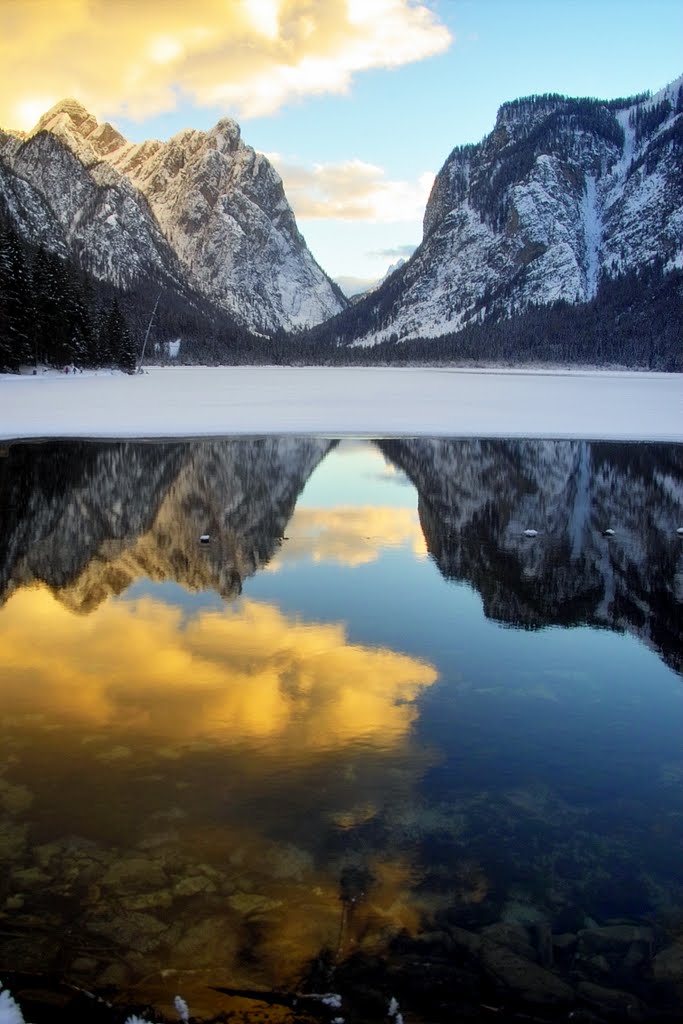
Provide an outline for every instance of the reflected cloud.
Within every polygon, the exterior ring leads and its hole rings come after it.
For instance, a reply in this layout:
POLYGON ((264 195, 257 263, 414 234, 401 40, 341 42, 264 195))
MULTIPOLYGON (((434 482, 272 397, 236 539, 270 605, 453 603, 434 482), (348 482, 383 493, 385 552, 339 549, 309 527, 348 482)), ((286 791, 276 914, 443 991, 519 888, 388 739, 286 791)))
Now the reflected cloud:
POLYGON ((140 119, 175 108, 180 96, 202 106, 219 106, 242 117, 269 115, 291 100, 309 95, 348 92, 355 74, 371 68, 397 67, 445 51, 452 37, 426 3, 403 0, 331 0, 313 3, 308 0, 200 0, 188 6, 175 0, 160 7, 157 0, 139 0, 134 4, 115 4, 105 0, 53 0, 26 0, 2 5, 0 12, 0 67, 4 87, 0 92, 0 124, 29 129, 38 115, 63 96, 74 95, 99 115, 120 113, 140 119))
POLYGON ((355 567, 376 561, 385 549, 407 545, 417 557, 427 557, 426 543, 416 512, 411 509, 374 506, 353 506, 329 508, 297 508, 287 528, 286 542, 267 567, 269 571, 276 571, 287 563, 309 558, 316 562, 331 561, 351 567, 355 567))
POLYGON ((299 754, 322 752, 361 742, 386 750, 404 739, 416 715, 413 700, 438 677, 432 665, 386 649, 373 649, 351 644, 342 625, 310 623, 290 619, 273 606, 249 601, 222 612, 204 611, 185 623, 180 610, 148 598, 135 602, 108 602, 85 619, 70 613, 44 588, 16 592, 4 609, 0 659, 4 667, 1 688, 4 716, 42 709, 48 718, 146 733, 180 745, 205 738, 229 745, 267 742, 269 750, 296 749, 299 754))

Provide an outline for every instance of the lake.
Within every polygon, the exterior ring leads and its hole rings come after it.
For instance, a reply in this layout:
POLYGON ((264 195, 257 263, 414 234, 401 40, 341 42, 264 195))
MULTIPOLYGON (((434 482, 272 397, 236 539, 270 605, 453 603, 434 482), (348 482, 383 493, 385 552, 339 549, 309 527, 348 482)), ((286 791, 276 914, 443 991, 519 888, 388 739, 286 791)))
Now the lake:
POLYGON ((0 456, 0 978, 32 1007, 67 1007, 81 988, 126 1007, 150 1007, 169 1016, 180 992, 196 1019, 385 1021, 392 998, 408 1021, 508 1019, 506 1013, 542 1020, 675 1020, 683 1001, 683 536, 683 445, 575 441, 418 439, 366 440, 272 437, 162 442, 58 442, 9 444, 0 456), (298 1000, 296 993, 337 993, 342 1001, 298 1000))

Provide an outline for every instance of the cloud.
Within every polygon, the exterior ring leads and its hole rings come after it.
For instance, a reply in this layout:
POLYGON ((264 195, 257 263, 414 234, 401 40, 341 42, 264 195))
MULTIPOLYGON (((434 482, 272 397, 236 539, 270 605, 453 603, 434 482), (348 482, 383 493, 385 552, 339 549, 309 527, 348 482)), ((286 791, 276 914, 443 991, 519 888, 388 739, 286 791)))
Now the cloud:
POLYGON ((379 278, 376 276, 363 278, 350 275, 342 275, 335 277, 335 281, 347 297, 351 297, 355 295, 362 294, 374 285, 378 283, 379 278))
POLYGON ((412 255, 416 248, 416 244, 409 243, 372 251, 369 255, 376 257, 395 261, 399 259, 407 259, 412 255))
POLYGON ((0 8, 0 123, 12 127, 30 128, 37 115, 65 95, 76 96, 98 116, 122 114, 139 119, 175 108, 180 97, 202 106, 217 106, 242 118, 271 114, 287 103, 308 95, 349 92, 355 74, 373 68, 393 68, 443 52, 451 42, 451 34, 424 2, 413 0, 229 0, 197 0, 189 5, 182 0, 136 0, 135 4, 101 0, 5 0, 0 8))
POLYGON ((287 539, 275 558, 269 563, 268 570, 278 569, 283 563, 309 558, 315 562, 335 562, 351 567, 355 567, 376 561, 384 550, 408 545, 417 557, 427 557, 426 541, 416 513, 413 509, 376 506, 338 506, 334 508, 297 508, 287 527, 287 539))
POLYGON ((433 666, 404 654, 351 644, 341 624, 305 623, 288 617, 270 605, 245 600, 235 610, 203 611, 184 624, 180 610, 146 597, 136 602, 110 601, 85 618, 69 612, 45 587, 17 591, 3 609, 2 665, 2 716, 34 715, 37 708, 45 709, 47 722, 105 728, 113 735, 124 733, 133 744, 146 734, 165 740, 166 749, 204 739, 225 746, 257 746, 260 757, 279 757, 283 750, 296 749, 301 757, 344 748, 358 742, 388 750, 406 741, 417 713, 413 700, 438 678, 433 666))
POLYGON ((318 164, 308 167, 289 161, 276 153, 266 154, 282 177, 288 198, 298 219, 337 219, 389 223, 422 220, 426 203, 434 181, 434 172, 426 171, 413 181, 396 181, 387 179, 383 168, 357 159, 336 163, 318 164))

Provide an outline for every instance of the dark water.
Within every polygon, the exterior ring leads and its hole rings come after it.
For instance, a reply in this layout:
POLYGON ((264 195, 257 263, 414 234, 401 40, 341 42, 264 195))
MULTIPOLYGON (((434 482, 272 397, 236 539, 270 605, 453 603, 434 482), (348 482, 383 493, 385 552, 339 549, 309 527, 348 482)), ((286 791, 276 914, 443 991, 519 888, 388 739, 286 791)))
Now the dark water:
POLYGON ((198 1018, 293 1019, 287 998, 299 989, 339 992, 343 1009, 320 1007, 325 1019, 384 1020, 391 995, 409 1020, 498 1019, 515 1011, 547 1020, 674 1019, 683 992, 683 537, 683 447, 572 442, 416 440, 358 442, 279 438, 210 442, 11 445, 0 460, 0 977, 31 987, 81 986, 128 1005, 149 1003, 167 1014, 178 991, 198 1018), (214 987, 271 992, 269 1006, 217 992, 214 987))

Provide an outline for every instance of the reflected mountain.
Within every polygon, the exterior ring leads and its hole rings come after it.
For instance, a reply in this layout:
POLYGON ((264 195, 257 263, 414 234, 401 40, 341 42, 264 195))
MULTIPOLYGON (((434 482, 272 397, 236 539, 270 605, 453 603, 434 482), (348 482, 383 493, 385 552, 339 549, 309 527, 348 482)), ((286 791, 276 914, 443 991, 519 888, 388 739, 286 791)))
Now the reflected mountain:
POLYGON ((683 446, 524 440, 500 441, 414 439, 379 442, 383 452, 417 487, 419 515, 428 549, 445 578, 468 581, 481 595, 487 617, 524 629, 584 624, 633 633, 654 649, 677 671, 683 671, 683 545, 676 531, 683 523, 683 446), (526 529, 537 530, 537 537, 526 537, 526 529))
POLYGON ((85 613, 99 606, 106 596, 120 594, 141 576, 156 581, 175 581, 191 591, 212 590, 229 599, 240 593, 243 580, 269 562, 279 545, 298 496, 310 474, 331 447, 329 440, 275 438, 241 441, 205 441, 174 443, 57 443, 12 446, 6 458, 0 460, 0 501, 4 524, 0 553, 0 602, 19 587, 44 582, 71 609, 85 613), (198 539, 209 533, 211 544, 202 547, 198 539))
MULTIPOLYGON (((683 546, 675 531, 683 522, 683 450, 682 446, 523 440, 499 441, 413 439, 377 442, 386 458, 407 475, 417 489, 420 522, 429 551, 445 578, 468 581, 481 594, 488 617, 522 628, 584 624, 632 633, 657 650, 675 670, 683 670, 680 604, 683 597, 683 546), (538 537, 525 537, 526 528, 538 530, 538 537)), ((324 532, 313 509, 295 512, 295 503, 308 478, 334 444, 326 440, 275 438, 164 443, 55 443, 11 446, 0 464, 0 504, 4 523, 0 548, 0 602, 19 587, 43 582, 71 609, 86 613, 141 578, 177 582, 190 591, 211 590, 228 599, 240 593, 243 580, 262 568, 295 558, 310 544, 314 560, 349 546, 349 530, 375 551, 378 529, 406 538, 412 529, 398 510, 374 523, 370 506, 367 525, 353 521, 359 510, 325 511, 324 532), (204 532, 212 537, 208 546, 198 544, 204 532)), ((355 556, 356 565, 375 556, 362 552, 355 556)))

